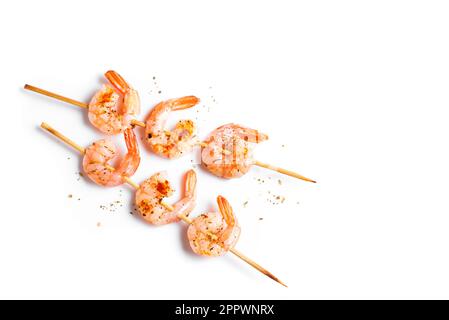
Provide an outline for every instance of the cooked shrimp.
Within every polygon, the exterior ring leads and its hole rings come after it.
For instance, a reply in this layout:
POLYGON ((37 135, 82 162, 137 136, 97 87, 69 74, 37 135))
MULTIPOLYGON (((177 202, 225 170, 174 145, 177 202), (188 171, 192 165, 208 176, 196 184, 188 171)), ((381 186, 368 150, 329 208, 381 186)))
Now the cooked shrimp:
POLYGON ((206 146, 202 148, 202 164, 212 173, 217 176, 224 178, 232 178, 239 177, 248 172, 250 168, 254 163, 252 146, 248 143, 258 143, 267 140, 268 136, 254 129, 247 128, 236 124, 226 124, 214 130, 204 142, 206 146))
POLYGON ((136 193, 135 202, 139 212, 143 219, 155 225, 162 225, 180 221, 178 216, 182 214, 188 216, 195 206, 196 202, 196 174, 194 170, 189 170, 185 175, 184 197, 173 206, 174 210, 170 211, 166 207, 162 205, 163 198, 171 196, 173 193, 170 183, 166 178, 166 172, 160 172, 155 174, 141 184, 136 193))
POLYGON ((192 224, 188 228, 187 234, 191 248, 197 254, 205 256, 221 256, 232 248, 237 243, 241 230, 238 225, 231 206, 227 200, 222 196, 218 196, 217 201, 220 212, 209 212, 201 215, 193 220, 192 224))
POLYGON ((118 157, 118 152, 116 147, 109 139, 103 139, 95 142, 85 150, 85 154, 83 160, 83 168, 89 178, 99 185, 106 186, 116 186, 124 183, 124 177, 129 177, 133 175, 139 166, 140 160, 139 150, 137 143, 137 139, 132 129, 128 128, 124 133, 125 140, 128 152, 121 160, 115 170, 111 165, 109 164, 118 157))
POLYGON ((146 127, 145 134, 150 147, 155 153, 168 158, 176 158, 191 151, 197 142, 195 139, 196 135, 196 128, 194 122, 191 120, 180 120, 172 131, 165 130, 166 122, 171 111, 175 111, 189 108, 195 106, 200 100, 194 96, 187 96, 181 98, 164 101, 156 105, 151 112, 146 122, 146 127))
POLYGON ((88 117, 91 123, 99 130, 106 134, 117 134, 127 129, 130 125, 130 116, 138 114, 140 111, 140 101, 137 91, 131 88, 127 83, 119 74, 114 71, 109 71, 105 73, 105 75, 111 85, 105 83, 103 86, 95 95, 90 102, 88 112, 88 117))

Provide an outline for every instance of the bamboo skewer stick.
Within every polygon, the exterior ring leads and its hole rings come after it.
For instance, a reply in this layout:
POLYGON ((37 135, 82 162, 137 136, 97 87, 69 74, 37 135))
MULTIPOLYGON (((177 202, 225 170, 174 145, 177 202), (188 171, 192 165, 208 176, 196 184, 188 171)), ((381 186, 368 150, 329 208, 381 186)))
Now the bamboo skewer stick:
POLYGON ((309 178, 303 176, 295 172, 281 168, 264 163, 259 161, 255 161, 255 165, 266 168, 267 169, 273 170, 282 174, 283 174, 299 179, 309 182, 316 183, 316 181, 309 178))
POLYGON ((47 96, 76 106, 87 109, 88 108, 88 104, 69 98, 63 96, 43 89, 33 86, 26 84, 25 83, 24 89, 28 90, 47 96))
MULTIPOLYGON (((90 108, 88 104, 48 91, 31 85, 25 84, 24 89, 32 91, 55 99, 77 106, 86 109, 90 108)), ((316 181, 299 174, 295 172, 274 166, 259 161, 255 161, 255 165, 266 168, 267 169, 276 171, 276 172, 309 182, 316 183, 316 181)), ((131 124, 135 126, 144 127, 146 126, 144 122, 132 119, 131 124)), ((198 145, 202 147, 207 147, 207 143, 200 141, 199 140, 198 145)), ((228 156, 232 152, 228 150, 224 150, 224 154, 228 156)))
POLYGON ((145 123, 141 121, 135 120, 137 119, 132 119, 131 122, 132 125, 143 127, 146 127, 145 123))
MULTIPOLYGON (((286 287, 288 286, 280 280, 270 272, 258 264, 241 253, 235 249, 231 247, 230 252, 257 270, 273 280, 286 287)), ((53 128, 45 122, 41 122, 41 127, 58 138, 78 151, 82 154, 85 154, 85 149, 58 131, 53 128)), ((139 185, 134 182, 128 177, 124 177, 124 180, 135 189, 139 189, 139 185)), ((186 216, 182 214, 177 216, 187 224, 192 224, 192 220, 186 216)), ((174 208, 171 205, 163 203, 161 204, 169 210, 173 212, 174 208)), ((110 169, 115 169, 112 167, 107 167, 110 169)))

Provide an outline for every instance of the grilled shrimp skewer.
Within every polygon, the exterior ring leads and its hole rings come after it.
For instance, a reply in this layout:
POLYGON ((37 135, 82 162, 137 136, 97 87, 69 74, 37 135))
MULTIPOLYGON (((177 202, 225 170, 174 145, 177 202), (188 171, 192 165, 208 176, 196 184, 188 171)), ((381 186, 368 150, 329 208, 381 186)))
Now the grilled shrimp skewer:
POLYGON ((88 117, 93 126, 105 134, 112 135, 124 132, 131 124, 145 126, 143 123, 130 118, 140 113, 140 100, 137 91, 132 88, 117 72, 110 70, 104 74, 109 83, 103 85, 101 89, 96 93, 89 103, 84 103, 26 84, 24 88, 59 100, 88 110, 88 117))
POLYGON ((202 146, 202 163, 212 174, 225 178, 232 178, 239 177, 248 172, 251 166, 255 165, 306 181, 316 183, 316 181, 295 172, 252 159, 252 149, 249 142, 258 143, 269 138, 256 130, 233 124, 228 124, 215 129, 204 142, 196 141, 196 125, 190 120, 180 120, 173 130, 169 131, 164 129, 169 112, 194 107, 200 100, 194 96, 189 96, 165 101, 160 103, 152 110, 146 123, 133 119, 129 120, 129 115, 138 113, 140 102, 136 91, 129 87, 120 75, 113 71, 109 71, 105 74, 114 88, 106 85, 95 95, 90 104, 78 101, 26 84, 24 88, 89 110, 89 118, 93 125, 103 132, 109 134, 115 134, 123 131, 130 125, 144 127, 148 144, 155 153, 168 158, 177 158, 191 151, 196 144, 202 146), (120 93, 123 97, 122 108, 118 109, 120 93), (251 136, 256 139, 250 140, 251 136))
POLYGON ((231 123, 219 127, 209 134, 206 140, 200 144, 202 145, 201 157, 203 166, 214 175, 227 179, 240 177, 248 172, 252 165, 259 166, 306 181, 315 183, 316 181, 305 177, 297 173, 291 171, 266 164, 256 160, 253 157, 253 143, 259 143, 268 139, 268 136, 254 129, 231 123))
MULTIPOLYGON (((277 282, 284 286, 287 286, 271 273, 267 270, 241 253, 234 248, 230 248, 229 251, 231 252, 239 258, 247 263, 260 272, 277 282)), ((46 123, 42 123, 41 127, 47 131, 63 141, 75 149, 79 152, 83 154, 85 153, 85 149, 77 144, 76 143, 59 132, 46 123)), ((189 224, 194 222, 189 218, 182 212, 178 215, 179 219, 180 219, 189 224)), ((124 180, 130 185, 137 190, 141 187, 132 181, 129 177, 124 177, 124 180)), ((170 210, 176 209, 167 204, 163 205, 170 210)), ((215 236, 211 235, 212 239, 215 236)))

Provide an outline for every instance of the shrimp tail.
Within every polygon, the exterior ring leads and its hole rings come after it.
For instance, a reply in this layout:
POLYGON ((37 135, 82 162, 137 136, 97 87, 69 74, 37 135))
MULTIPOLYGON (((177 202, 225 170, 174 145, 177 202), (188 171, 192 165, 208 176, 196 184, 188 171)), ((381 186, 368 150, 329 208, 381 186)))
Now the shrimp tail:
MULTIPOLYGON (((217 202, 219 207, 220 212, 222 215, 227 225, 225 229, 224 229, 219 237, 220 241, 224 243, 228 242, 229 238, 230 240, 235 229, 237 225, 234 213, 232 208, 228 201, 223 197, 222 196, 218 196, 217 198, 217 202)), ((235 241, 237 241, 238 237, 238 234, 237 237, 235 241)))
POLYGON ((125 130, 124 135, 126 146, 128 150, 128 153, 139 154, 139 150, 136 136, 132 128, 130 127, 125 130))
POLYGON ((129 89, 127 93, 124 96, 124 101, 123 106, 124 104, 125 113, 129 114, 130 115, 136 115, 140 113, 140 99, 138 94, 136 90, 133 89, 129 89))
POLYGON ((235 224, 235 218, 232 207, 231 206, 227 200, 222 196, 218 196, 217 198, 217 202, 219 207, 220 212, 222 215, 228 226, 229 227, 233 227, 235 224))
POLYGON ((171 108, 171 110, 178 111, 176 110, 181 110, 193 107, 194 106, 199 103, 200 99, 194 96, 186 96, 184 97, 179 98, 175 99, 172 99, 168 101, 171 108))
POLYGON ((122 94, 124 95, 129 91, 130 87, 128 84, 121 75, 116 72, 112 70, 110 70, 105 73, 105 76, 111 84, 115 88, 122 94))
POLYGON ((137 143, 137 139, 132 128, 125 129, 124 135, 125 141, 128 151, 116 171, 123 176, 130 176, 134 174, 138 168, 140 163, 140 158, 139 149, 137 143))
POLYGON ((236 133, 238 136, 246 141, 256 143, 262 142, 268 140, 268 135, 260 132, 257 130, 245 127, 238 125, 234 125, 240 130, 236 130, 236 133))
POLYGON ((185 197, 188 198, 195 198, 196 196, 196 191, 197 177, 195 171, 192 169, 187 172, 185 176, 185 197))

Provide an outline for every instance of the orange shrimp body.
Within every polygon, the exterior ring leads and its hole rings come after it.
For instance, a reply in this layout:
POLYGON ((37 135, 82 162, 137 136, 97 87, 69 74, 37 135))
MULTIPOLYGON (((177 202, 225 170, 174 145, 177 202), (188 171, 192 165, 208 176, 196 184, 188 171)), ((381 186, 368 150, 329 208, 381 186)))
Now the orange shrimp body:
POLYGON ((180 221, 179 215, 182 214, 188 216, 195 206, 196 202, 196 184, 197 180, 195 170, 189 170, 185 175, 184 196, 177 202, 173 205, 173 210, 169 210, 161 204, 163 199, 172 195, 173 193, 170 183, 166 178, 166 172, 160 172, 155 174, 141 184, 136 193, 135 202, 138 209, 139 213, 143 219, 152 224, 162 225, 180 221))
POLYGON ((177 158, 187 153, 191 152, 197 141, 195 140, 196 134, 196 126, 192 120, 180 120, 172 131, 165 130, 165 126, 169 115, 172 111, 180 110, 193 107, 200 101, 196 96, 187 96, 181 98, 164 101, 158 104, 152 109, 146 122, 145 134, 149 145, 153 152, 167 158, 177 158))
POLYGON ((104 74, 111 84, 104 84, 102 88, 95 94, 89 104, 88 117, 93 126, 94 126, 102 132, 109 135, 117 134, 122 132, 130 126, 131 116, 136 115, 140 112, 140 100, 137 91, 131 88, 123 78, 119 74, 114 71, 109 71, 104 74))
POLYGON ((220 212, 209 212, 201 215, 194 219, 192 223, 188 228, 187 234, 190 245, 192 249, 196 254, 204 256, 213 256, 211 257, 221 256, 234 247, 238 240, 241 231, 229 202, 223 196, 218 196, 217 201, 220 212))
POLYGON ((103 139, 95 142, 85 150, 85 154, 83 160, 83 168, 88 177, 97 184, 103 186, 116 186, 124 183, 124 177, 129 177, 133 175, 137 169, 140 163, 140 157, 137 143, 137 139, 132 129, 128 128, 124 133, 125 140, 128 152, 121 160, 116 168, 115 168, 110 165, 113 160, 117 159, 118 155, 118 151, 115 145, 108 139, 103 139))
POLYGON ((201 154, 202 164, 206 169, 216 176, 224 178, 234 178, 239 177, 248 172, 250 168, 254 163, 252 147, 250 143, 258 143, 267 140, 268 136, 254 129, 249 128, 234 124, 226 124, 214 130, 204 142, 206 146, 203 146, 201 154))

